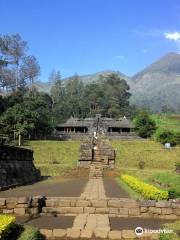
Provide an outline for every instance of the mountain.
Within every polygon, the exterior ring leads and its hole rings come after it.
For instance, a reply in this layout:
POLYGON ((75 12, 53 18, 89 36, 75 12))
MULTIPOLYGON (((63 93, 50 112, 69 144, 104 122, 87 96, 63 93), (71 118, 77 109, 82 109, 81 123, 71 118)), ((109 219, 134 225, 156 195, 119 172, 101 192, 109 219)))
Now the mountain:
MULTIPOLYGON (((118 71, 106 70, 92 74, 82 75, 79 76, 79 77, 82 82, 86 84, 93 82, 97 82, 98 81, 100 76, 108 76, 110 74, 114 73, 120 75, 118 76, 126 80, 129 85, 130 79, 130 78, 124 74, 118 71)), ((50 90, 52 86, 50 83, 38 81, 35 85, 38 90, 44 92, 50 92, 50 90)), ((63 82, 67 81, 71 79, 71 77, 67 77, 67 78, 62 79, 63 82)))
POLYGON ((138 73, 131 78, 132 81, 131 88, 132 95, 131 100, 132 103, 141 106, 149 107, 151 109, 155 111, 160 111, 164 105, 171 107, 177 111, 180 111, 180 54, 174 53, 169 53, 161 58, 157 61, 146 68, 142 71, 138 73))
MULTIPOLYGON (((99 80, 99 75, 107 76, 108 74, 115 73, 119 75, 122 78, 126 80, 130 87, 130 90, 132 95, 130 100, 132 104, 135 104, 139 106, 143 106, 149 108, 154 111, 161 111, 162 107, 166 105, 167 106, 179 112, 180 112, 180 54, 174 53, 169 53, 150 65, 148 67, 136 74, 131 78, 118 71, 107 70, 91 74, 79 76, 81 80, 85 83, 95 82, 99 80)), ((40 91, 49 92, 51 87, 48 83, 38 82, 37 87, 40 91)), ((62 81, 67 81, 71 78, 66 78, 62 81)))

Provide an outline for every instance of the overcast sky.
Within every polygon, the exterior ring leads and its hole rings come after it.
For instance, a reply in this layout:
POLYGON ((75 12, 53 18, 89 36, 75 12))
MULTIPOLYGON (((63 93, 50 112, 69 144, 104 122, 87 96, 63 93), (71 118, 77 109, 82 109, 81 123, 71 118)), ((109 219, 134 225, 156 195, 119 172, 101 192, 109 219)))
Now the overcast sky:
POLYGON ((136 73, 157 59, 169 52, 180 52, 180 0, 0 0, 0 33, 5 34, 20 33, 23 39, 28 42, 29 50, 29 54, 36 55, 41 67, 41 73, 40 80, 47 81, 50 72, 54 69, 61 71, 62 77, 66 77, 78 73, 79 75, 93 73, 104 70, 117 70, 130 76, 136 73))

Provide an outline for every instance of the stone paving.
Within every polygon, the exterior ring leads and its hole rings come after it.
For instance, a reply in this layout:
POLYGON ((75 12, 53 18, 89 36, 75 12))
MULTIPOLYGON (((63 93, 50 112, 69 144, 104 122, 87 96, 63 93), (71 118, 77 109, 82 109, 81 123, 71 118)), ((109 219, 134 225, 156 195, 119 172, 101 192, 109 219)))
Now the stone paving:
POLYGON ((104 199, 106 198, 105 193, 105 191, 103 181, 102 179, 90 179, 86 186, 85 190, 81 195, 81 197, 88 199, 94 199, 98 200, 100 199, 104 199))

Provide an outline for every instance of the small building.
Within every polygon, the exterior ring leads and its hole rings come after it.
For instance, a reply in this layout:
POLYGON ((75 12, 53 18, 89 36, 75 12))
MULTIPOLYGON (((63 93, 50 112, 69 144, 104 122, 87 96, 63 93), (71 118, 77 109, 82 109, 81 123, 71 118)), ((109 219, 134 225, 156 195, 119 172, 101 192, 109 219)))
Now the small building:
POLYGON ((91 135, 95 132, 100 132, 106 136, 110 138, 121 138, 126 136, 129 137, 136 136, 134 132, 134 126, 132 122, 124 116, 123 118, 116 119, 103 117, 102 118, 100 114, 97 114, 96 117, 92 118, 88 118, 82 119, 70 117, 65 123, 59 124, 56 126, 55 131, 56 138, 60 138, 65 139, 80 139, 84 137, 85 136, 91 135))

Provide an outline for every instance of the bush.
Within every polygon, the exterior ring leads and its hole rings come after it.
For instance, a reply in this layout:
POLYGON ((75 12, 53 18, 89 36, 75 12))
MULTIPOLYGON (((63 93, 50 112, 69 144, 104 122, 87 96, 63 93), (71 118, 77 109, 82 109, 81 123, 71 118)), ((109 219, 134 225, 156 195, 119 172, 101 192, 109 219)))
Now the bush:
POLYGON ((163 144, 168 143, 169 143, 173 146, 180 144, 180 133, 175 132, 167 130, 163 130, 165 131, 158 131, 156 134, 156 140, 161 143, 163 144))
POLYGON ((169 190, 168 188, 168 194, 170 199, 180 198, 180 190, 174 188, 170 188, 169 190))
POLYGON ((24 226, 24 228, 22 232, 18 238, 17 240, 39 240, 43 239, 38 229, 34 227, 28 226, 24 226))
POLYGON ((139 193, 146 199, 150 199, 159 200, 168 199, 168 192, 163 190, 160 190, 153 186, 149 184, 143 182, 137 179, 136 178, 129 175, 121 175, 121 179, 125 182, 133 189, 139 193))
POLYGON ((14 216, 4 215, 0 215, 0 239, 4 239, 11 231, 11 230, 15 225, 15 218, 14 216))
POLYGON ((139 161, 138 165, 140 169, 144 169, 145 167, 145 162, 141 160, 142 161, 139 161))
POLYGON ((135 129, 139 136, 143 138, 147 138, 152 136, 156 129, 156 124, 154 120, 150 118, 150 117, 146 111, 142 111, 138 113, 134 120, 135 128, 135 129))
POLYGON ((175 163, 175 171, 178 173, 180 173, 180 162, 176 162, 178 163, 175 163))

